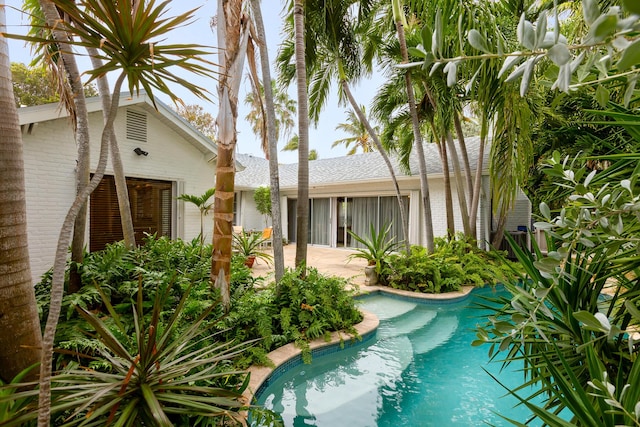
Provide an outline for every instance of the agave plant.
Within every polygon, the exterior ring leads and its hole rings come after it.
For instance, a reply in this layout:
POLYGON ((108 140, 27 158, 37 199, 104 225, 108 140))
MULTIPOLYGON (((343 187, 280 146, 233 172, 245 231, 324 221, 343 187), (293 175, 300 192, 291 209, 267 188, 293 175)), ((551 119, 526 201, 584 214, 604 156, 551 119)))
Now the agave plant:
POLYGON ((256 232, 248 233, 243 231, 240 233, 235 233, 233 236, 233 249, 247 260, 254 258, 263 259, 268 265, 274 258, 268 253, 261 250, 262 244, 268 240, 263 238, 261 233, 254 233, 256 232))
POLYGON ((363 237, 349 231, 349 234, 358 242, 365 246, 362 248, 355 248, 356 253, 352 254, 348 257, 349 260, 357 258, 366 260, 369 266, 375 266, 375 271, 379 274, 382 268, 382 264, 387 256, 399 249, 402 243, 388 238, 391 227, 389 223, 380 233, 376 232, 374 225, 370 223, 370 238, 363 237))

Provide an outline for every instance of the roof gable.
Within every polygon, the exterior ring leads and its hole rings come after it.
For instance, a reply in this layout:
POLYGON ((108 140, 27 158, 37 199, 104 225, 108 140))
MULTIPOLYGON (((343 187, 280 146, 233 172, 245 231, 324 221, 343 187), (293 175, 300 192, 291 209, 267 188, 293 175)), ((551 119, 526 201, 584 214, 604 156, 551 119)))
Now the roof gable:
MULTIPOLYGON (((120 109, 132 106, 139 107, 153 115, 159 116, 163 123, 168 126, 201 152, 208 156, 208 161, 217 158, 217 148, 214 142, 196 129, 186 120, 167 105, 155 98, 157 109, 154 107, 153 103, 145 92, 141 91, 138 95, 132 95, 128 93, 121 94, 119 105, 120 109)), ((57 103, 47 104, 29 107, 18 108, 20 126, 30 126, 37 123, 69 117, 68 112, 57 103)), ((99 96, 86 99, 88 113, 102 111, 102 102, 99 96)))

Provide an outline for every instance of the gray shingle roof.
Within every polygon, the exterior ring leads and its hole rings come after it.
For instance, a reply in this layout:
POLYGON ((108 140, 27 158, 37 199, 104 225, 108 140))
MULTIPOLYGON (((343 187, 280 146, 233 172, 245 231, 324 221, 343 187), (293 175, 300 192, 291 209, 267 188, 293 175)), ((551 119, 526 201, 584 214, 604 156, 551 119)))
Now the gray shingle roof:
MULTIPOLYGON (((342 182, 346 183, 363 182, 388 179, 389 171, 381 155, 376 152, 341 157, 315 160, 309 162, 309 185, 333 184, 342 182)), ((269 186, 269 162, 264 159, 239 153, 236 160, 244 166, 244 170, 237 172, 235 184, 238 189, 256 188, 260 186, 269 186)), ((426 164, 428 174, 442 174, 442 165, 436 144, 424 144, 426 164)), ((280 188, 297 187, 297 164, 281 164, 279 168, 280 188)), ((395 156, 391 156, 391 162, 397 177, 418 175, 418 158, 413 153, 410 162, 410 174, 401 169, 395 156)), ((465 140, 472 171, 477 163, 480 137, 470 137, 465 140)), ((489 149, 485 147, 485 168, 489 149)))

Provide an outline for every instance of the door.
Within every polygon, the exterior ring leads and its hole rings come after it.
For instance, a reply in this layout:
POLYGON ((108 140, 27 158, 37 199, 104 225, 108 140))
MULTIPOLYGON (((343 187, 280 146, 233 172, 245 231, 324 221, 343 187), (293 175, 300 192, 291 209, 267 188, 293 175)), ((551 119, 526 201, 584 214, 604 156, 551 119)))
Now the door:
MULTIPOLYGON (((167 181, 132 178, 127 178, 127 184, 135 234, 137 244, 142 243, 146 233, 162 236, 170 236, 172 219, 172 183, 167 181)), ((105 176, 90 198, 90 252, 102 250, 107 244, 123 240, 123 235, 115 185, 113 176, 105 176)))

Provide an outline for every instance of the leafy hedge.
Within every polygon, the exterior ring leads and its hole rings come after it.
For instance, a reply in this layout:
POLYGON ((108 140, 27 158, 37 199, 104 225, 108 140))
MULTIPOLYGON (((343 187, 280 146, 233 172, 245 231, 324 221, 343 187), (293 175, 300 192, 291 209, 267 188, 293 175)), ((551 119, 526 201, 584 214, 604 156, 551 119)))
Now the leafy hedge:
POLYGON ((399 289, 427 293, 440 293, 460 290, 463 285, 469 285, 481 287, 488 283, 502 282, 513 275, 515 264, 508 261, 500 253, 484 251, 466 239, 461 234, 453 239, 436 238, 434 252, 427 255, 426 248, 419 246, 412 246, 410 256, 404 251, 389 256, 383 264, 379 279, 380 284, 399 289))

